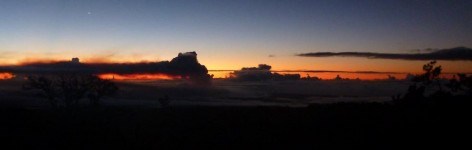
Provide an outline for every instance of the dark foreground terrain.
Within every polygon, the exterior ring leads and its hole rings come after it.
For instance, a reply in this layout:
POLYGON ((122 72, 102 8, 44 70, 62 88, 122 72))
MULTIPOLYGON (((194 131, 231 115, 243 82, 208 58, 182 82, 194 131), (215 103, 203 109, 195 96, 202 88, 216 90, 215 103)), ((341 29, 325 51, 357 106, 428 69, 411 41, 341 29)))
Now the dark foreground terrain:
POLYGON ((442 146, 452 148, 470 144, 470 101, 466 100, 453 100, 437 103, 412 104, 374 103, 345 103, 314 105, 304 108, 276 107, 221 107, 187 106, 171 107, 155 109, 148 108, 114 107, 94 107, 61 109, 57 110, 47 109, 0 108, 0 132, 2 147, 46 149, 89 149, 93 148, 124 149, 196 148, 196 147, 229 149, 234 148, 256 148, 273 147, 300 148, 335 147, 371 147, 384 149, 393 148, 411 148, 415 145, 419 148, 442 146))

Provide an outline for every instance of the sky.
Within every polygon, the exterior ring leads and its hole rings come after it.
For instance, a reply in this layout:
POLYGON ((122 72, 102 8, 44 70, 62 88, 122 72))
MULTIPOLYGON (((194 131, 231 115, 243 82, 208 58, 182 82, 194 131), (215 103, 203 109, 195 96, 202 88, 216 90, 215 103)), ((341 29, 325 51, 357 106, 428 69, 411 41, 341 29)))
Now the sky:
MULTIPOLYGON (((0 64, 12 64, 31 61, 46 60, 67 60, 73 57, 78 57, 85 62, 126 62, 170 60, 180 52, 196 51, 200 62, 212 70, 232 70, 264 63, 272 65, 274 70, 332 70, 355 71, 383 71, 404 72, 421 71, 421 66, 428 61, 417 61, 339 57, 318 58, 297 56, 297 54, 315 52, 344 52, 411 53, 416 50, 453 48, 459 46, 472 47, 472 1, 468 0, 364 0, 352 1, 328 0, 324 1, 306 0, 173 0, 166 1, 149 0, 0 0, 0 64)), ((472 61, 438 61, 447 72, 472 72, 472 61)))

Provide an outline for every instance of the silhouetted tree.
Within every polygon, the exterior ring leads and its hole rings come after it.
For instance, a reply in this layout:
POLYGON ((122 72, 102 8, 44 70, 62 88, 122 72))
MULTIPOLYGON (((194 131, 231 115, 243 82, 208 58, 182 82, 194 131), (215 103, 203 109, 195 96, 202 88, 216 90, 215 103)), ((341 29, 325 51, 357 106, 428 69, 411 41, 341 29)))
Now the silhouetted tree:
POLYGON ((472 75, 460 74, 458 74, 459 78, 459 83, 463 86, 463 90, 467 91, 469 93, 467 94, 472 94, 472 75))
POLYGON ((457 74, 458 78, 459 77, 457 80, 456 76, 453 77, 446 86, 450 88, 452 90, 450 91, 457 92, 462 91, 466 93, 464 94, 470 95, 468 96, 472 95, 472 75, 461 74, 457 74))
POLYGON ((307 76, 302 78, 302 79, 307 80, 321 80, 321 78, 315 76, 311 77, 308 73, 307 76))
POLYGON ((395 76, 390 75, 386 75, 388 76, 388 80, 397 80, 395 76))
POLYGON ((410 101, 410 102, 414 100, 418 101, 423 99, 426 97, 424 96, 425 90, 425 86, 410 85, 408 89, 408 92, 405 94, 404 99, 406 99, 410 101))
POLYGON ((90 79, 90 85, 88 95, 90 102, 93 105, 98 105, 101 98, 102 98, 105 96, 109 96, 115 94, 118 89, 118 88, 113 81, 112 83, 111 80, 107 80, 101 79, 96 76, 91 76, 90 79))
POLYGON ((62 74, 56 77, 55 78, 57 83, 59 87, 59 91, 64 101, 66 106, 68 107, 78 104, 79 100, 83 98, 86 93, 90 90, 93 83, 91 79, 93 77, 89 75, 67 74, 62 74))
POLYGON ((423 66, 424 74, 417 75, 413 78, 414 84, 409 87, 408 91, 403 98, 395 97, 391 97, 396 101, 409 102, 416 101, 427 100, 434 102, 441 102, 445 100, 457 99, 461 99, 471 96, 472 90, 472 77, 465 74, 457 74, 458 78, 455 76, 447 82, 443 81, 439 78, 442 70, 441 66, 436 66, 436 61, 431 61, 423 66), (436 90, 431 92, 431 94, 426 96, 425 92, 428 88, 431 90, 436 90), (432 86, 437 86, 437 89, 431 89, 432 86), (446 88, 443 88, 443 84, 444 84, 446 88))
POLYGON ((68 74, 53 75, 31 76, 27 76, 27 82, 23 85, 23 89, 28 90, 39 90, 41 96, 46 97, 49 101, 52 107, 57 108, 60 104, 60 102, 67 107, 77 105, 80 99, 84 98, 84 96, 88 94, 91 104, 97 105, 100 99, 104 96, 110 95, 116 92, 118 89, 114 83, 108 80, 104 80, 97 77, 97 76, 85 74, 80 74, 66 73, 68 74))
POLYGON ((39 77, 35 76, 29 76, 25 79, 27 79, 27 83, 23 85, 23 89, 26 90, 30 90, 37 89, 41 91, 39 94, 41 96, 47 98, 49 102, 52 107, 56 108, 58 107, 58 103, 57 99, 58 95, 58 88, 52 80, 43 76, 39 77))
POLYGON ((413 102, 419 102, 425 99, 425 94, 424 96, 427 87, 431 86, 432 83, 437 83, 438 88, 439 86, 439 91, 443 91, 442 90, 441 84, 439 80, 439 76, 442 70, 441 66, 435 66, 437 62, 436 61, 432 61, 422 66, 424 67, 422 68, 424 72, 424 73, 419 75, 415 75, 412 79, 413 82, 415 82, 414 84, 409 86, 407 93, 401 99, 397 96, 398 97, 392 97, 392 99, 396 102, 402 102, 402 103, 406 102, 410 103, 413 102))
POLYGON ((440 82, 439 79, 439 75, 441 74, 442 68, 441 66, 436 66, 437 61, 432 61, 428 63, 424 65, 423 64, 423 69, 424 73, 416 76, 413 79, 414 82, 420 82, 425 86, 427 87, 431 85, 432 84, 436 83, 436 84, 441 92, 442 91, 442 87, 440 82))
POLYGON ((341 75, 338 75, 332 80, 342 80, 344 79, 339 76, 341 75))

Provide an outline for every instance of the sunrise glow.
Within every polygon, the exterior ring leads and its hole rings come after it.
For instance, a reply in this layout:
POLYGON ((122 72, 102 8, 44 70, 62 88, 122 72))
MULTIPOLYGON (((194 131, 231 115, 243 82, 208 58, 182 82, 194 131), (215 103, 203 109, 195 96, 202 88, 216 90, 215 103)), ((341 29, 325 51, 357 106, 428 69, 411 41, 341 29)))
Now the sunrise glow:
POLYGON ((121 80, 170 80, 181 79, 181 77, 179 76, 175 76, 163 74, 155 73, 157 74, 123 74, 125 75, 111 73, 108 73, 104 74, 99 74, 98 77, 102 79, 121 80))
POLYGON ((7 73, 3 72, 2 74, 0 71, 0 80, 11 79, 15 77, 15 75, 11 73, 7 73))

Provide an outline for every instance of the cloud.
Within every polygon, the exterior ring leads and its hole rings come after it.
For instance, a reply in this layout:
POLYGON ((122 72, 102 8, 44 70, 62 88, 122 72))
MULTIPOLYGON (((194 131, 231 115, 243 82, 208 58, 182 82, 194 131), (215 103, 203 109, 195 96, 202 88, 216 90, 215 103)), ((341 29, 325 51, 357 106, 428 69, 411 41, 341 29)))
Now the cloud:
POLYGON ((297 74, 283 74, 275 73, 277 72, 272 73, 271 68, 273 68, 269 65, 265 64, 259 64, 258 67, 244 67, 240 70, 236 70, 231 73, 232 78, 237 81, 255 81, 276 80, 296 80, 300 79, 300 75, 296 73, 297 74))
POLYGON ((204 81, 209 80, 208 70, 205 66, 200 64, 197 59, 197 54, 194 52, 187 52, 185 53, 181 53, 170 61, 149 62, 127 63, 109 63, 105 62, 89 63, 84 63, 68 61, 44 61, 28 62, 17 65, 4 66, 0 66, 0 72, 10 72, 16 74, 47 74, 76 73, 98 74, 111 73, 124 75, 129 74, 151 74, 155 73, 164 74, 175 76, 182 76, 182 77, 197 81, 204 81))
POLYGON ((456 48, 436 50, 431 50, 431 52, 425 53, 417 53, 413 54, 409 53, 398 54, 392 53, 384 53, 362 52, 337 52, 339 53, 331 52, 321 52, 307 53, 297 54, 297 56, 308 57, 332 57, 336 56, 349 57, 363 57, 377 59, 391 59, 414 60, 449 60, 456 61, 463 60, 472 61, 472 49, 465 47, 456 47, 456 48))
POLYGON ((429 53, 434 52, 442 49, 425 48, 427 49, 417 49, 407 50, 408 52, 415 53, 429 53))
POLYGON ((259 64, 259 66, 257 67, 245 67, 240 70, 237 70, 231 73, 231 76, 235 79, 239 81, 259 81, 268 80, 272 77, 271 66, 266 64, 259 64))

